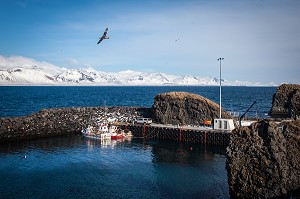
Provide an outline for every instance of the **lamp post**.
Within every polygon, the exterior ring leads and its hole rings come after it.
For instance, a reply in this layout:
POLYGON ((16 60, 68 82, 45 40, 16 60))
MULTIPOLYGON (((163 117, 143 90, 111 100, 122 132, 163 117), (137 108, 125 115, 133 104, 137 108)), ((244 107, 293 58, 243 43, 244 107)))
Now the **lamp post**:
POLYGON ((220 119, 222 118, 221 111, 221 101, 222 103, 221 98, 221 93, 222 95, 221 88, 221 63, 223 59, 224 61, 224 58, 220 58, 216 59, 220 62, 220 81, 219 79, 220 85, 220 114, 219 112, 220 116, 219 115, 220 119))

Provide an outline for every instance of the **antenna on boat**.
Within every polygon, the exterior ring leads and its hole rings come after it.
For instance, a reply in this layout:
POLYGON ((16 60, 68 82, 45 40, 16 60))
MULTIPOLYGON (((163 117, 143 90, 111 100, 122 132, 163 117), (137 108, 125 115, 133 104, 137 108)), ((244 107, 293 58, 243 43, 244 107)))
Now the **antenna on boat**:
POLYGON ((221 119, 222 118, 221 111, 221 101, 222 103, 221 98, 222 100, 221 93, 222 95, 221 88, 221 61, 225 59, 223 58, 219 58, 217 59, 220 63, 220 81, 219 79, 220 87, 220 109, 219 118, 221 119))

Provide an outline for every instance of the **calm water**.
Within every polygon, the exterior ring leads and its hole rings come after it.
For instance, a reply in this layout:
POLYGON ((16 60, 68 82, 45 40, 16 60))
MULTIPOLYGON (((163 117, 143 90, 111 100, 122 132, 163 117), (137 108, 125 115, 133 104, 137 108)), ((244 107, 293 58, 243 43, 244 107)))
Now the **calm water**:
POLYGON ((73 136, 33 140, 20 143, 1 144, 0 151, 0 198, 229 198, 227 179, 227 174, 225 168, 226 157, 223 148, 211 148, 198 145, 186 144, 175 142, 163 142, 139 139, 134 139, 130 141, 108 142, 104 143, 79 136, 73 136), (22 157, 26 154, 26 159, 22 157))
MULTIPOLYGON (((0 144, 0 198, 229 198, 227 178, 227 173, 225 167, 226 157, 224 148, 212 147, 207 147, 200 145, 175 142, 166 142, 138 139, 134 139, 130 141, 103 143, 78 136, 41 139, 16 143, 0 144)), ((160 93, 172 91, 185 91, 199 94, 219 103, 219 87, 0 87, 0 117, 18 116, 30 114, 45 108, 83 106, 139 106, 152 107, 154 96, 160 93)), ((258 102, 250 114, 252 116, 258 115, 262 116, 270 110, 273 95, 277 88, 237 87, 224 87, 222 102, 226 110, 244 112, 254 101, 258 102)))
MULTIPOLYGON (((6 87, 2 86, 0 89, 0 117, 19 116, 30 114, 46 108, 62 107, 103 106, 140 106, 151 107, 154 101, 154 97, 158 94, 173 91, 183 91, 195 93, 203 96, 219 104, 219 87, 178 86, 174 87, 170 86, 164 87, 133 87, 135 86, 129 87, 30 87, 26 86, 22 87, 6 87)), ((222 87, 222 106, 228 111, 237 111, 242 113, 247 110, 254 101, 258 103, 253 107, 248 115, 253 117, 257 115, 263 118, 269 111, 272 104, 272 96, 276 91, 276 87, 222 87)))

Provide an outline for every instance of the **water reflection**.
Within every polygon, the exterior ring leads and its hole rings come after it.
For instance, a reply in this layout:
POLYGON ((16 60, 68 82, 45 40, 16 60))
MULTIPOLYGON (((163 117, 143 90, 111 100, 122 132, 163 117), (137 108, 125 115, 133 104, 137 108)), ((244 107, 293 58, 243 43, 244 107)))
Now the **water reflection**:
POLYGON ((151 198, 197 198, 205 193, 208 198, 229 197, 225 164, 225 148, 207 147, 197 144, 193 144, 133 138, 132 140, 98 140, 85 138, 80 135, 48 138, 15 143, 1 144, 0 151, 0 170, 5 171, 0 173, 0 178, 5 180, 0 181, 0 195, 6 198, 43 198, 47 192, 50 198, 78 198, 78 193, 70 190, 79 189, 81 194, 80 198, 97 198, 102 195, 106 198, 151 198), (28 155, 26 159, 20 159, 24 154, 28 155))
POLYGON ((226 155, 226 148, 224 147, 212 146, 208 146, 199 144, 195 144, 175 142, 169 142, 163 141, 165 142, 158 142, 154 144, 153 145, 152 154, 153 152, 153 162, 158 163, 176 163, 193 165, 204 161, 212 161, 215 155, 216 156, 220 156, 225 157, 226 155))
POLYGON ((98 139, 84 138, 85 142, 85 144, 89 149, 98 148, 96 147, 104 148, 108 148, 113 149, 118 145, 122 143, 127 143, 131 142, 131 138, 113 140, 111 139, 100 140, 98 139))
POLYGON ((123 150, 127 149, 139 152, 142 150, 151 152, 152 162, 157 164, 160 163, 172 163, 181 164, 196 165, 200 162, 206 162, 213 161, 214 157, 217 156, 226 157, 225 147, 207 146, 199 144, 183 143, 177 142, 139 139, 135 138, 133 140, 133 144, 131 139, 107 140, 101 140, 86 138, 79 135, 74 136, 66 136, 31 140, 20 142, 2 143, 0 146, 0 154, 4 155, 17 153, 23 156, 32 151, 42 151, 42 153, 57 153, 72 149, 77 150, 87 148, 89 152, 94 149, 114 149, 123 150))
POLYGON ((70 136, 63 136, 47 138, 28 140, 17 142, 1 143, 0 148, 0 154, 6 154, 24 151, 25 150, 40 150, 51 153, 60 150, 76 148, 84 146, 83 143, 90 149, 99 147, 104 148, 115 148, 118 144, 123 143, 130 143, 132 138, 121 139, 115 140, 101 140, 86 138, 79 135, 72 135, 70 136))

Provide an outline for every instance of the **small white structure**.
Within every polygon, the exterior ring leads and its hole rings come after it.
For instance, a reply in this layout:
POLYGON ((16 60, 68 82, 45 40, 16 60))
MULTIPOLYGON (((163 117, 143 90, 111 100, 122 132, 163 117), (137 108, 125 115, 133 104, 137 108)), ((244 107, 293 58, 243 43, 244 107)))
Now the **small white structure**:
POLYGON ((216 130, 220 130, 233 131, 231 130, 235 129, 234 120, 232 119, 214 119, 214 129, 216 130))
POLYGON ((241 126, 249 126, 253 123, 257 121, 244 120, 246 121, 241 121, 241 126))

